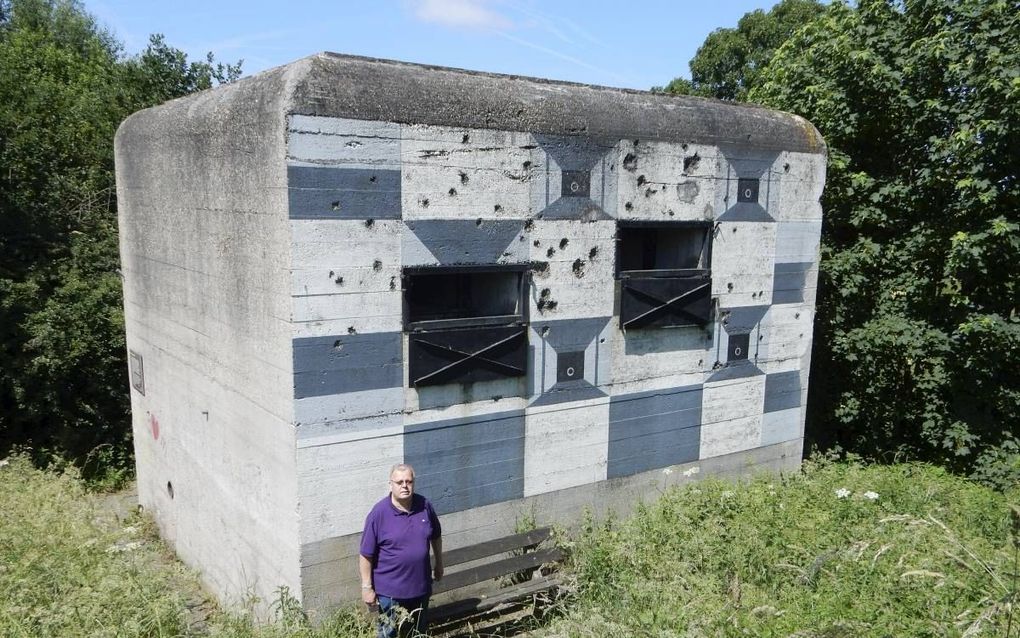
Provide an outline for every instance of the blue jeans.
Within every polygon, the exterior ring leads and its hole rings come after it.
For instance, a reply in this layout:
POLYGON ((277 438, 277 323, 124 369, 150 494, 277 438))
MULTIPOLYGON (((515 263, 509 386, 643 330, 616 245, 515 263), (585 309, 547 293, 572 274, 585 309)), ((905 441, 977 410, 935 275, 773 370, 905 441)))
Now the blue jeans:
POLYGON ((379 615, 378 638, 395 638, 398 634, 402 636, 424 634, 427 621, 428 596, 409 599, 397 599, 377 594, 380 616, 379 615), (410 614, 409 618, 404 614, 410 614))

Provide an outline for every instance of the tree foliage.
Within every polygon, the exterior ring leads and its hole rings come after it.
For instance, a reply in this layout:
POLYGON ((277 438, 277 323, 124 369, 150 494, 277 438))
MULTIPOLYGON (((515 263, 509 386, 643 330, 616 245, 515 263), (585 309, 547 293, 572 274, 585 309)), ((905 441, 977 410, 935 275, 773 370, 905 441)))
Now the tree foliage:
POLYGON ((130 439, 125 354, 118 260, 113 165, 113 136, 120 121, 134 111, 238 77, 240 66, 217 64, 210 55, 204 62, 191 62, 156 34, 140 56, 123 58, 119 43, 73 0, 0 0, 0 453, 15 445, 31 445, 42 456, 57 454, 81 463, 99 453, 109 462, 128 464, 130 439))
POLYGON ((1016 177, 1020 162, 1020 6, 1016 0, 861 0, 856 7, 839 2, 781 46, 749 99, 804 116, 817 126, 829 145, 819 309, 817 316, 809 427, 838 444, 863 453, 932 460, 1000 486, 1020 480, 1020 318, 1017 307, 1020 296, 1020 186, 1016 177))
POLYGON ((824 6, 816 0, 782 0, 769 11, 757 10, 747 13, 740 19, 736 28, 719 28, 710 34, 690 62, 691 80, 676 78, 661 90, 669 93, 710 97, 728 100, 745 100, 749 89, 757 85, 761 74, 777 49, 796 31, 822 13, 824 6))

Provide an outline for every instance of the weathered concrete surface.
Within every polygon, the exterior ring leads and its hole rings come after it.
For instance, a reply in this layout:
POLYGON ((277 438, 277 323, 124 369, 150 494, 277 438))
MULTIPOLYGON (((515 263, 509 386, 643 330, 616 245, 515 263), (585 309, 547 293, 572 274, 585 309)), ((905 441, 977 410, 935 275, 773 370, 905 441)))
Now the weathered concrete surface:
POLYGON ((117 151, 129 348, 144 357, 146 392, 132 391, 141 498, 181 556, 204 571, 212 588, 228 600, 250 589, 269 601, 276 586, 285 585, 316 613, 357 596, 354 551, 365 513, 384 492, 386 472, 394 462, 415 462, 421 488, 443 512, 449 548, 508 533, 519 516, 569 524, 585 508, 625 510, 697 467, 703 476, 795 469, 800 461, 816 287, 825 147, 815 129, 801 118, 755 107, 322 53, 225 87, 136 114, 120 128, 117 151), (410 332, 404 315, 407 268, 454 265, 524 267, 529 273, 519 316, 527 335, 527 374, 473 383, 416 387, 409 373, 410 332), (702 327, 622 329, 617 244, 619 223, 687 223, 704 230, 711 281, 711 319, 702 327))
POLYGON ((154 516, 164 538, 222 599, 236 605, 255 595, 268 604, 281 584, 299 593, 297 482, 294 453, 292 345, 284 117, 287 75, 283 69, 137 113, 123 123, 116 137, 118 202, 128 348, 143 358, 146 394, 132 390, 131 397, 140 504, 154 516))

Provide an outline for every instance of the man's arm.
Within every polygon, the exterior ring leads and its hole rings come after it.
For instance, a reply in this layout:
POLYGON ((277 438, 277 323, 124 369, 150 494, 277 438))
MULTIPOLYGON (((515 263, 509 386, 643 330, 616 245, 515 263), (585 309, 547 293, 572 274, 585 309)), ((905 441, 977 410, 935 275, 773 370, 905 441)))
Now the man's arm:
POLYGON ((439 581, 443 576, 444 572, 442 550, 442 540, 441 536, 438 536, 430 541, 434 558, 433 573, 433 577, 435 581, 439 581))
POLYGON ((359 555, 359 569, 361 584, 362 599, 367 605, 371 606, 375 605, 377 601, 377 597, 373 587, 372 576, 372 565, 370 560, 363 555, 359 555))

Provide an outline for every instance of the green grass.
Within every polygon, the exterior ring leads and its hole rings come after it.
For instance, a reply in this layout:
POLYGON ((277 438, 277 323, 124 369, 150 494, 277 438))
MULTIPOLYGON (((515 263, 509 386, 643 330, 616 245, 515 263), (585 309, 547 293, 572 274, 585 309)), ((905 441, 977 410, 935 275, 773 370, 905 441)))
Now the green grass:
MULTIPOLYGON (((670 490, 625 521, 589 521, 578 535, 563 542, 573 554, 567 575, 571 592, 559 601, 536 635, 626 638, 630 636, 794 636, 798 638, 854 636, 988 636, 1020 638, 1020 618, 1009 618, 1017 603, 1016 542, 1020 520, 1010 523, 1008 497, 925 465, 865 466, 853 463, 807 462, 804 472, 783 477, 764 477, 738 484, 707 480, 670 490)), ((11 457, 0 469, 0 637, 213 636, 219 638, 316 638, 373 635, 369 620, 352 608, 341 611, 318 627, 311 627, 293 598, 282 591, 275 605, 276 622, 257 625, 250 615, 214 611, 199 624, 190 609, 202 601, 196 575, 176 563, 143 519, 116 520, 104 503, 104 495, 89 492, 76 474, 37 470, 23 457, 11 457)))
POLYGON ((250 614, 226 614, 215 609, 199 624, 189 610, 203 600, 197 576, 173 560, 165 546, 156 537, 151 526, 137 516, 119 522, 104 504, 104 495, 89 492, 77 474, 36 470, 26 458, 15 456, 0 462, 0 636, 7 638, 86 637, 91 638, 209 636, 228 638, 317 638, 373 635, 368 620, 351 610, 343 610, 318 627, 310 627, 290 597, 283 591, 275 606, 276 623, 257 626, 250 614))
MULTIPOLYGON (((926 636, 1006 636, 1011 610, 1017 606, 1016 521, 1011 526, 1008 497, 931 467, 919 465, 864 466, 853 463, 806 462, 803 473, 781 477, 762 477, 741 485, 709 480, 672 490, 625 522, 591 523, 573 544, 574 594, 562 607, 564 613, 540 634, 550 636, 795 636, 799 637, 926 636)), ((1010 636, 1020 636, 1019 619, 1013 617, 1010 636)))

